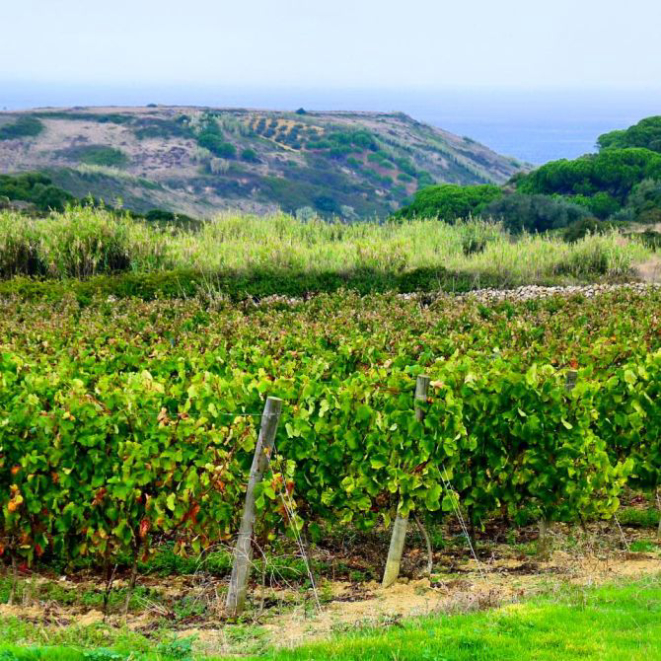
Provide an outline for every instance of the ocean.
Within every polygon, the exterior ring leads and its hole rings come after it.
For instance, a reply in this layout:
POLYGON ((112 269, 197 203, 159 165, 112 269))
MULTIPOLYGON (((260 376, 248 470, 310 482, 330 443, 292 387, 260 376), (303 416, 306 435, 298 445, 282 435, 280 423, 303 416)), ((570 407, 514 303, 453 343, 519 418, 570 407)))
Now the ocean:
POLYGON ((594 151, 597 136, 612 129, 625 128, 647 116, 661 113, 661 88, 645 90, 584 89, 574 90, 468 89, 416 90, 229 88, 211 84, 207 86, 81 85, 30 84, 0 81, 0 108, 8 110, 50 106, 103 105, 144 105, 151 103, 229 107, 265 108, 277 110, 304 108, 311 110, 402 111, 417 119, 479 141, 498 152, 536 165, 562 158, 572 158, 594 151))

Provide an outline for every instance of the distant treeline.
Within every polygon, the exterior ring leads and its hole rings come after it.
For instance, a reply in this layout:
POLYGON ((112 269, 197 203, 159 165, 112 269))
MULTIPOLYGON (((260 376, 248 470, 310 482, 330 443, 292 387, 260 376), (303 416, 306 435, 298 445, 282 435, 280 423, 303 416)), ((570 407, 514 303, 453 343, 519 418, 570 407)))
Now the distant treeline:
POLYGON ((551 162, 527 174, 516 174, 505 187, 440 185, 428 187, 418 192, 411 203, 405 206, 396 214, 396 218, 436 217, 450 223, 459 218, 482 216, 499 220, 513 233, 524 231, 539 232, 577 226, 595 231, 631 222, 651 224, 661 222, 661 116, 645 119, 628 129, 604 134, 598 140, 599 152, 571 160, 562 160, 551 162))

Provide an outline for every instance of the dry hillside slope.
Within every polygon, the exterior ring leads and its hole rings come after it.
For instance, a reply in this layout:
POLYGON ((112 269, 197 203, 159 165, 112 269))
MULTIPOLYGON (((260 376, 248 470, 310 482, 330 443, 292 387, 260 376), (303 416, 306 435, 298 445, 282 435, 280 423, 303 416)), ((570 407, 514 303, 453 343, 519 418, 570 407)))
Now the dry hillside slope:
POLYGON ((345 217, 387 215, 420 187, 437 182, 468 184, 505 181, 522 166, 516 160, 500 156, 483 145, 416 121, 401 113, 312 112, 279 112, 258 110, 152 106, 136 108, 98 108, 46 109, 0 114, 0 173, 38 170, 50 173, 55 183, 76 196, 93 195, 114 204, 118 198, 128 207, 141 212, 156 207, 203 217, 227 208, 262 213, 281 208, 290 212, 308 206, 323 214, 341 214, 345 217))

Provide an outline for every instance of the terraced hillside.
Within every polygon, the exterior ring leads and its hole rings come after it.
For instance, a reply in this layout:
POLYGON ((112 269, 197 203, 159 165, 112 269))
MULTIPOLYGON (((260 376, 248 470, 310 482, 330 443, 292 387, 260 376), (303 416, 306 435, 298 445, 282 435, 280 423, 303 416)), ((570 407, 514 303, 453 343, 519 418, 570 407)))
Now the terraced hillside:
POLYGON ((79 197, 90 194, 114 204, 119 197, 128 208, 143 212, 156 207, 203 217, 228 208, 264 214, 280 208, 292 212, 308 206, 322 215, 341 215, 348 218, 388 214, 422 186, 437 182, 468 184, 491 182, 502 183, 523 166, 516 160, 504 157, 475 142, 418 122, 401 113, 293 112, 153 106, 137 108, 100 108, 46 109, 17 113, 0 113, 0 172, 46 171, 57 185, 79 197))

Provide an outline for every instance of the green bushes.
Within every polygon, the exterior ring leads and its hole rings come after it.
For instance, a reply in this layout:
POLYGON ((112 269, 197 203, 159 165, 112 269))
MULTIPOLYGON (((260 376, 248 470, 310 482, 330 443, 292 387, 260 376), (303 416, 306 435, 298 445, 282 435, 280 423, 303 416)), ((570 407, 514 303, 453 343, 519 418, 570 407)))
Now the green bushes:
POLYGON ((247 162, 255 163, 260 161, 259 160, 257 153, 254 149, 248 148, 242 150, 241 155, 241 159, 247 162))
POLYGON ((236 148, 230 143, 225 141, 223 137, 215 134, 206 133, 198 136, 198 144, 202 147, 209 150, 213 154, 218 157, 223 158, 232 159, 236 157, 236 148))
POLYGON ((592 218, 585 218, 575 222, 567 227, 563 233, 564 240, 569 243, 574 243, 588 236, 598 234, 605 234, 614 231, 618 226, 618 224, 610 221, 602 221, 592 218))
POLYGON ((174 119, 159 119, 151 117, 134 121, 133 132, 139 140, 153 138, 169 139, 172 138, 181 138, 194 139, 194 134, 189 125, 189 120, 187 116, 182 115, 174 119))
POLYGON ((352 148, 351 151, 360 150, 358 151, 368 150, 373 152, 378 151, 379 146, 373 134, 366 130, 361 129, 359 130, 333 131, 325 135, 325 139, 329 141, 335 148, 346 147, 352 148))
POLYGON ((220 158, 232 159, 236 157, 236 147, 225 140, 216 120, 213 116, 206 115, 202 127, 197 137, 197 142, 199 146, 208 150, 214 155, 220 158))
POLYGON ((612 149, 620 149, 634 147, 644 148, 661 153, 661 116, 654 116, 643 119, 639 123, 624 130, 617 130, 601 135, 598 139, 598 144, 601 150, 612 149))
POLYGON ((0 197, 5 197, 10 201, 21 201, 31 203, 39 210, 43 212, 53 211, 63 211, 66 205, 75 201, 74 197, 63 190, 53 185, 51 178, 39 173, 24 173, 26 174, 6 175, 0 174, 0 197))
POLYGON ((30 113, 35 117, 46 119, 65 120, 96 122, 102 124, 110 123, 119 125, 126 124, 132 124, 135 120, 135 116, 131 114, 113 113, 81 112, 79 111, 39 111, 30 113))
POLYGON ((653 224, 661 222, 661 181, 657 181, 652 179, 645 179, 634 188, 627 201, 627 206, 622 210, 623 220, 632 220, 647 224, 653 224))
POLYGON ((378 152, 380 147, 375 137, 368 130, 354 130, 340 131, 336 130, 324 134, 322 138, 315 137, 307 142, 307 149, 329 150, 329 155, 334 158, 338 158, 346 156, 352 153, 365 151, 378 152))
POLYGON ((625 205, 628 197, 636 185, 646 179, 661 180, 661 154, 639 148, 626 149, 607 149, 598 154, 584 156, 573 161, 564 160, 548 163, 527 175, 517 179, 517 192, 525 194, 563 195, 575 197, 576 201, 586 205, 596 215, 603 218, 625 205))
POLYGON ((84 146, 73 147, 63 151, 61 155, 68 159, 84 164, 89 165, 108 167, 122 167, 128 163, 128 158, 126 154, 120 150, 106 145, 82 145, 84 146))
POLYGON ((518 196, 510 196, 499 202, 495 202, 489 210, 495 215, 499 215, 515 229, 523 227, 537 231, 567 226, 592 216, 601 220, 650 222, 658 222, 661 218, 661 196, 659 189, 661 174, 661 117, 650 117, 623 131, 614 131, 599 137, 600 153, 586 155, 572 161, 562 160, 551 162, 529 173, 516 176, 511 183, 515 185, 518 196), (577 205, 585 209, 583 215, 576 209, 577 205), (555 200, 544 197, 552 196, 555 200))
POLYGON ((502 195, 502 190, 495 185, 463 186, 447 184, 425 187, 417 193, 412 203, 396 212, 395 217, 408 219, 419 218, 435 218, 451 223, 459 219, 466 219, 480 215, 489 204, 502 195))
POLYGON ((485 207, 483 215, 502 222, 505 228, 515 234, 523 232, 543 232, 554 229, 566 227, 589 217, 589 211, 582 206, 569 202, 563 198, 551 197, 543 195, 510 194, 495 200, 485 207))
POLYGON ((661 217, 661 196, 659 189, 661 174, 661 117, 650 117, 624 131, 614 131, 599 137, 600 153, 586 155, 572 161, 562 160, 551 162, 529 173, 516 176, 512 181, 520 197, 505 198, 499 207, 496 202, 492 211, 501 212, 504 219, 511 215, 517 225, 540 230, 565 226, 592 216, 602 220, 648 222, 658 222, 661 217), (569 205, 577 205, 585 209, 583 216, 574 208, 569 205), (563 197, 552 201, 539 196, 563 197), (525 209, 524 199, 529 199, 530 210, 525 209))
POLYGON ((6 124, 0 126, 0 141, 5 140, 10 140, 38 136, 44 129, 43 124, 36 118, 28 116, 21 116, 12 123, 6 124))

